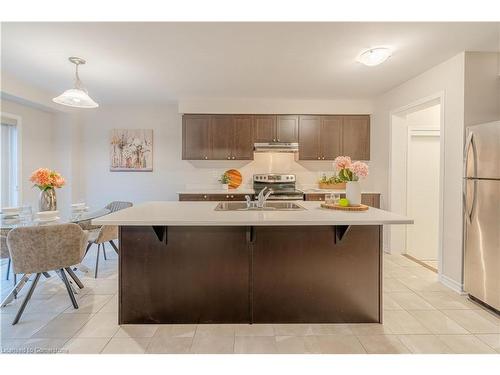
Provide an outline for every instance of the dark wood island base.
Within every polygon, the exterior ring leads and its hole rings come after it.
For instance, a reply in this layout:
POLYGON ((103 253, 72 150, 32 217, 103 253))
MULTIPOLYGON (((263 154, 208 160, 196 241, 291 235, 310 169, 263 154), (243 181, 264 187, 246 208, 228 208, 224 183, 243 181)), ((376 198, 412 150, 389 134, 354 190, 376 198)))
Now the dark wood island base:
POLYGON ((120 226, 119 297, 119 324, 174 323, 363 323, 382 322, 382 225, 354 225, 345 226, 120 226))

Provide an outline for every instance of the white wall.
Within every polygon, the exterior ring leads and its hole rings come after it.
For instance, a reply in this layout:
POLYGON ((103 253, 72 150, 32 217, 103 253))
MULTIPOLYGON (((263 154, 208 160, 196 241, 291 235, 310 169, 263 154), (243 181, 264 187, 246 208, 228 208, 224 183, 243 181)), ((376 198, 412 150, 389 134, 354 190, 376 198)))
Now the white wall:
POLYGON ((442 278, 449 285, 459 289, 462 283, 462 159, 464 124, 464 53, 461 53, 382 95, 375 102, 372 123, 377 130, 372 149, 372 158, 381 169, 377 171, 377 175, 384 179, 382 191, 387 195, 388 187, 389 147, 391 112, 415 102, 442 92, 444 96, 443 108, 444 114, 444 130, 441 134, 444 139, 444 192, 443 211, 442 278))
POLYGON ((245 114, 267 114, 271 113, 282 114, 370 114, 373 110, 373 102, 370 100, 337 100, 285 99, 255 98, 238 99, 222 98, 217 98, 213 99, 183 99, 178 102, 179 113, 222 113, 245 114))
MULTIPOLYGON (((11 111, 27 119, 26 161, 31 160, 23 180, 30 195, 28 200, 36 207, 37 191, 31 189, 26 181, 33 169, 43 166, 56 169, 67 179, 67 186, 57 191, 60 210, 69 213, 70 203, 85 201, 93 208, 98 208, 113 200, 129 200, 135 202, 155 199, 160 200, 176 200, 178 191, 200 188, 219 188, 218 177, 228 168, 238 168, 242 173, 245 186, 251 186, 253 173, 279 172, 296 173, 300 187, 312 187, 323 173, 333 173, 332 161, 296 161, 293 154, 279 154, 257 153, 253 161, 181 161, 182 136, 181 131, 182 122, 178 104, 174 103, 163 105, 125 105, 103 106, 96 110, 82 111, 70 113, 52 113, 4 99, 2 103, 15 108, 11 111), (112 128, 150 128, 154 129, 153 172, 109 172, 109 133, 112 128), (37 155, 37 147, 43 151, 42 156, 37 155), (30 145, 35 140, 39 142, 34 146, 30 145), (37 127, 33 129, 34 123, 39 123, 37 127)), ((314 113, 315 107, 321 113, 369 113, 371 107, 370 102, 333 101, 279 101, 283 107, 261 108, 263 113, 287 113, 285 106, 292 113, 314 113)), ((378 180, 377 175, 371 175, 366 181, 362 181, 362 189, 371 191, 378 180)), ((258 112, 255 103, 245 108, 240 102, 237 112, 246 113, 258 112)), ((229 107, 217 107, 217 112, 231 112, 229 107)))
POLYGON ((440 130, 441 108, 440 103, 436 103, 426 107, 422 109, 416 110, 411 112, 406 115, 406 126, 411 127, 422 127, 434 129, 440 130))
MULTIPOLYGON (((190 190, 202 187, 207 188, 219 188, 218 177, 228 168, 238 168, 242 173, 244 186, 251 186, 253 173, 280 172, 295 173, 301 186, 308 187, 314 185, 323 172, 333 172, 332 161, 310 161, 296 162, 293 154, 280 154, 256 153, 254 161, 182 161, 182 118, 175 103, 167 105, 106 106, 94 111, 83 111, 79 128, 81 132, 81 153, 83 161, 81 168, 83 177, 81 199, 86 201, 94 208, 100 207, 112 200, 128 200, 134 202, 149 200, 177 200, 177 191, 190 190), (153 128, 153 172, 109 172, 109 144, 110 131, 114 128, 153 128)), ((377 180, 376 176, 372 176, 366 181, 362 182, 362 187, 366 190, 370 189, 370 179, 377 180)))
POLYGON ((54 103, 51 99, 61 93, 53 93, 34 87, 31 85, 27 84, 17 77, 13 76, 2 71, 1 78, 1 88, 2 100, 16 101, 26 106, 32 107, 46 111, 51 111, 57 113, 63 112, 72 113, 76 113, 79 111, 69 107, 65 107, 54 103))
POLYGON ((500 53, 466 52, 465 55, 465 107, 464 111, 465 121, 465 126, 469 126, 499 120, 500 116, 500 53))

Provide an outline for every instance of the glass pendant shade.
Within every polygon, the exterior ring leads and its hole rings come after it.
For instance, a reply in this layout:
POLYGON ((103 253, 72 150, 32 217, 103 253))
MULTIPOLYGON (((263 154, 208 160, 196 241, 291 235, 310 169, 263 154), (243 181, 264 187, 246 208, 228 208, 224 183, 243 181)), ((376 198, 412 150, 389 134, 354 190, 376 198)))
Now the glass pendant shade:
POLYGON ((75 64, 75 83, 74 88, 66 90, 60 95, 52 99, 56 103, 67 106, 81 108, 96 108, 99 106, 88 94, 87 90, 83 87, 82 83, 79 78, 78 69, 79 65, 87 63, 84 59, 77 57, 70 57, 69 61, 75 64))
POLYGON ((69 89, 65 91, 60 95, 52 99, 54 102, 60 104, 73 107, 84 108, 96 108, 99 106, 84 90, 76 88, 72 88, 74 89, 69 89))

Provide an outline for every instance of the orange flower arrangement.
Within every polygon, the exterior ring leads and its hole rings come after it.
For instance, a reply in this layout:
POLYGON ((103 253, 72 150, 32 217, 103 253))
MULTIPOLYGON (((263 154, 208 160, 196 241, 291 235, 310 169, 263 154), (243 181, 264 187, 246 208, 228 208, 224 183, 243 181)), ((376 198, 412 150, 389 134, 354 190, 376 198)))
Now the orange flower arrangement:
POLYGON ((57 188, 61 188, 65 184, 65 180, 57 171, 53 171, 49 169, 45 168, 39 168, 33 172, 29 180, 35 184, 33 185, 37 187, 43 191, 49 189, 57 188))

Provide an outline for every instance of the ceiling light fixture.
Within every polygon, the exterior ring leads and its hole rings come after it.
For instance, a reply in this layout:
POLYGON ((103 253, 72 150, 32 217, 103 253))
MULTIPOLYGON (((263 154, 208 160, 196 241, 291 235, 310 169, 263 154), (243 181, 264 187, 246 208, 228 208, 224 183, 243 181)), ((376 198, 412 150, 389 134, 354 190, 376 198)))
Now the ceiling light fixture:
POLYGON ((375 47, 364 51, 358 56, 357 61, 367 66, 375 66, 380 64, 386 61, 392 54, 392 50, 387 47, 375 47))
POLYGON ((89 96, 87 91, 80 80, 78 72, 78 66, 87 63, 84 59, 77 57, 69 57, 70 62, 76 65, 75 70, 75 84, 73 89, 66 90, 60 95, 52 99, 56 103, 67 106, 81 108, 97 108, 99 105, 89 96))

